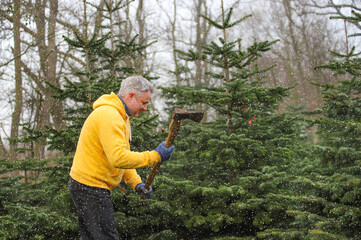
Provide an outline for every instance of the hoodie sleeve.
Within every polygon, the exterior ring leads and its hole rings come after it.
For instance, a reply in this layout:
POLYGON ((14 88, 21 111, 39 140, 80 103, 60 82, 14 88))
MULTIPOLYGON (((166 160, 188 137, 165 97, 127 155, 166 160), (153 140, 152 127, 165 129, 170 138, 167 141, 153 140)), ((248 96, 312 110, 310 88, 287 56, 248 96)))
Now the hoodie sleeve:
POLYGON ((109 162, 112 166, 116 168, 127 169, 131 169, 142 168, 146 166, 151 166, 155 163, 160 161, 160 157, 158 153, 154 151, 136 152, 128 150, 128 144, 126 137, 126 124, 116 109, 110 106, 104 106, 95 110, 96 114, 98 130, 98 134, 100 142, 104 150, 106 156, 109 162))
POLYGON ((123 175, 123 179, 125 183, 129 186, 133 188, 133 190, 134 190, 137 184, 142 182, 141 178, 137 173, 135 169, 126 169, 123 175))

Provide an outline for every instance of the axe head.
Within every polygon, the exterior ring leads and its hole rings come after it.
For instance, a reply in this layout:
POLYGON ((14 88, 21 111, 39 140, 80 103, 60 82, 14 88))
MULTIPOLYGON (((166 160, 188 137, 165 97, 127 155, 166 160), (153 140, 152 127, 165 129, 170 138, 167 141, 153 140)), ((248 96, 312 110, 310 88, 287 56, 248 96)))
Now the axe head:
POLYGON ((203 112, 193 111, 189 111, 181 109, 175 109, 173 113, 173 119, 175 120, 179 120, 190 119, 194 121, 199 123, 202 119, 204 115, 204 113, 203 112))

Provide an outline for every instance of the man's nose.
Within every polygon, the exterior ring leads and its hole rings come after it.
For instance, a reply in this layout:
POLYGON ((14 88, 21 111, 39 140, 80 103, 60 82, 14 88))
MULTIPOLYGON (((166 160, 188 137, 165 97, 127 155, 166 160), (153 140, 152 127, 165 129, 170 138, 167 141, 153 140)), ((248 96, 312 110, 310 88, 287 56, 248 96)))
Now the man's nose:
POLYGON ((147 105, 144 105, 143 108, 144 111, 147 111, 147 105))

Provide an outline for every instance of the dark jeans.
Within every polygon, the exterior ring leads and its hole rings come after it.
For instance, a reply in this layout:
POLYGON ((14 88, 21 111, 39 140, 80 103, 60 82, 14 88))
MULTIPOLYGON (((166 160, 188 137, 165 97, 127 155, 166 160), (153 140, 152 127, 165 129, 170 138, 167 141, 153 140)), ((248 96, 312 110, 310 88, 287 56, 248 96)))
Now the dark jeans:
POLYGON ((118 232, 116 226, 114 212, 114 207, 110 195, 110 191, 106 189, 88 186, 80 183, 71 178, 69 182, 69 190, 72 198, 76 206, 79 223, 80 237, 81 240, 118 240, 119 238, 118 232))

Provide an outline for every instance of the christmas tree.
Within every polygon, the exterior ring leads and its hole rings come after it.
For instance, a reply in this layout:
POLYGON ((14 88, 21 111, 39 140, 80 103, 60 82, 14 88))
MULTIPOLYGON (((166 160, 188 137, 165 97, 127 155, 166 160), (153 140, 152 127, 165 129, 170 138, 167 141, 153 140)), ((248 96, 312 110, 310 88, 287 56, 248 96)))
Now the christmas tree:
MULTIPOLYGON (((317 68, 330 70, 344 79, 335 84, 316 84, 322 89, 323 101, 322 109, 314 113, 322 115, 313 122, 317 125, 320 141, 312 148, 313 157, 304 160, 297 171, 300 175, 297 180, 292 182, 302 190, 295 196, 285 196, 284 200, 288 205, 287 214, 294 217, 294 221, 285 229, 273 229, 260 234, 266 239, 291 239, 291 237, 298 239, 359 239, 361 235, 360 228, 361 224, 360 205, 361 201, 360 182, 361 144, 360 146, 361 127, 360 123, 361 117, 361 88, 360 73, 361 62, 359 57, 360 53, 356 53, 354 46, 344 54, 331 52, 334 58, 328 63, 317 68)), ((353 16, 342 19, 358 24, 361 20, 361 15, 353 11, 353 16)), ((356 37, 361 35, 357 33, 347 37, 356 37)))
MULTIPOLYGON (((193 61, 204 61, 212 65, 212 71, 208 73, 214 85, 202 83, 191 86, 186 85, 163 88, 163 95, 169 99, 167 103, 172 108, 176 107, 197 110, 202 106, 207 106, 215 115, 214 119, 200 124, 184 123, 175 142, 176 150, 174 156, 161 170, 161 174, 156 177, 153 186, 157 200, 152 200, 145 203, 134 199, 131 203, 137 211, 123 208, 117 219, 125 229, 133 221, 138 221, 138 226, 132 230, 122 237, 134 238, 165 239, 209 239, 214 238, 225 239, 235 237, 256 236, 257 232, 266 228, 283 226, 291 217, 287 216, 285 204, 279 203, 270 198, 270 194, 274 193, 273 197, 278 199, 281 191, 292 194, 292 190, 287 190, 288 180, 292 177, 286 171, 289 164, 295 161, 298 149, 297 144, 304 140, 302 136, 302 122, 296 113, 276 113, 279 103, 288 93, 289 88, 279 86, 265 87, 267 72, 272 66, 261 69, 257 61, 276 41, 255 42, 247 48, 240 48, 240 40, 228 41, 226 32, 250 16, 233 21, 233 10, 223 11, 223 22, 219 23, 205 16, 210 25, 218 29, 222 37, 203 46, 203 52, 187 51, 178 51, 180 58, 187 62, 183 66, 190 66, 193 61)), ((189 79, 189 69, 183 68, 188 71, 181 74, 179 70, 174 71, 184 79, 189 79)))
MULTIPOLYGON (((84 64, 74 71, 72 77, 65 78, 65 84, 60 88, 50 85, 54 93, 53 97, 66 102, 65 109, 64 128, 57 130, 49 127, 46 131, 33 131, 29 129, 26 137, 16 140, 27 144, 31 148, 19 149, 23 152, 32 152, 31 143, 43 138, 48 140, 48 149, 59 152, 60 157, 49 159, 38 159, 32 158, 20 159, 14 162, 1 161, 2 173, 19 171, 19 175, 9 178, 1 178, 0 203, 0 239, 78 239, 77 219, 74 206, 67 187, 72 159, 83 122, 92 110, 92 103, 102 95, 118 91, 122 80, 126 77, 137 73, 132 65, 126 65, 124 59, 136 59, 147 46, 136 43, 137 35, 128 42, 122 41, 122 36, 109 33, 99 37, 95 32, 91 38, 81 37, 75 33, 73 37, 64 37, 70 48, 80 54, 84 64), (23 177, 20 173, 30 171, 36 174, 24 182, 23 177), (110 49, 106 43, 111 41, 110 49)), ((149 113, 132 121, 134 138, 132 145, 133 149, 142 151, 156 147, 159 142, 156 132, 148 129, 155 129, 157 125, 157 117, 149 113)), ((107 4, 108 14, 120 5, 113 2, 114 6, 107 4)), ((116 190, 114 196, 115 200, 118 197, 123 198, 121 190, 116 190)), ((153 79, 147 75, 147 79, 153 79)))

